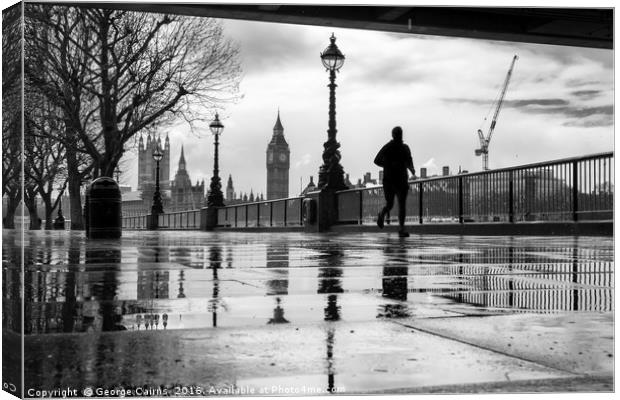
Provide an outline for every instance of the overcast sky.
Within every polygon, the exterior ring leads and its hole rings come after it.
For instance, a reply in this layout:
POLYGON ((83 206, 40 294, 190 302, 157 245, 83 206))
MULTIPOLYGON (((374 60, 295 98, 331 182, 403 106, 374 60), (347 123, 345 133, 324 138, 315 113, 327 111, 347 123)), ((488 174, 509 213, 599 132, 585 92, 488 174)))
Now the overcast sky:
MULTIPOLYGON (((224 186, 231 173, 236 192, 266 193, 266 150, 279 109, 285 137, 291 150, 290 195, 296 196, 313 175, 316 181, 324 142, 327 138, 328 104, 328 74, 322 66, 319 55, 326 47, 333 31, 346 60, 336 80, 337 139, 341 144, 342 164, 354 184, 367 171, 376 179, 379 169, 371 163, 377 151, 390 137, 391 129, 397 125, 403 126, 405 142, 411 146, 416 170, 426 166, 430 174, 441 173, 442 166, 474 172, 482 169, 482 160, 473 153, 479 146, 477 131, 481 127, 486 134, 493 113, 492 102, 497 98, 514 54, 519 56, 489 148, 490 169, 613 150, 613 51, 428 36, 420 36, 345 29, 243 21, 223 20, 226 34, 239 44, 244 72, 241 84, 242 99, 236 104, 227 106, 220 116, 225 127, 220 146, 220 172, 224 186)), ((207 131, 199 138, 183 125, 162 132, 169 133, 171 142, 171 179, 176 172, 181 146, 184 145, 188 171, 193 182, 204 179, 208 186, 213 166, 213 140, 207 131)), ((134 154, 127 154, 121 184, 137 185, 137 162, 134 154)))

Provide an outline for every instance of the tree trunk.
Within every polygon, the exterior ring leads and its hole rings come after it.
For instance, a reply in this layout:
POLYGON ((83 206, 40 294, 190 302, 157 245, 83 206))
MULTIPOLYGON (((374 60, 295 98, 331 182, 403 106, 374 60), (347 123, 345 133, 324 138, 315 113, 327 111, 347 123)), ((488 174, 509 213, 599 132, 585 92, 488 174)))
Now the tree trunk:
POLYGON ((49 193, 44 195, 40 193, 43 202, 45 206, 45 225, 44 229, 47 230, 52 230, 53 224, 53 206, 51 200, 51 196, 49 193))
POLYGON ((33 193, 29 193, 26 190, 25 197, 25 204, 29 212, 29 220, 30 218, 29 229, 32 230, 39 230, 41 227, 41 220, 38 215, 37 210, 36 199, 36 195, 33 193))
POLYGON ((45 225, 44 229, 47 230, 52 230, 53 228, 53 209, 50 208, 52 207, 48 207, 46 203, 45 212, 45 225))
POLYGON ((18 189, 10 191, 7 194, 8 201, 7 202, 6 215, 3 219, 3 229, 15 229, 15 213, 19 205, 20 200, 21 196, 21 191, 18 187, 18 189))
POLYGON ((78 162, 75 150, 71 146, 67 146, 66 152, 67 156, 68 187, 70 202, 70 208, 71 230, 84 230, 84 225, 80 193, 81 181, 82 176, 79 172, 78 166, 78 162))

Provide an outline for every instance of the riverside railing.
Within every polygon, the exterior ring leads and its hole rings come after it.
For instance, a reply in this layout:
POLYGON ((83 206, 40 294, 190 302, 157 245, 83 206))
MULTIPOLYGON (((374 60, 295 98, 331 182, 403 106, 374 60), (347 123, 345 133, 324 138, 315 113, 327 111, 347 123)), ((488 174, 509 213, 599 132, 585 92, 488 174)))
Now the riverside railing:
POLYGON ((136 216, 122 216, 122 229, 147 229, 148 217, 147 215, 140 215, 136 216))
POLYGON ((200 208, 195 210, 181 211, 169 213, 166 213, 158 215, 158 229, 176 229, 180 230, 185 229, 192 230, 196 230, 200 229, 201 217, 201 212, 200 208))
MULTIPOLYGON (((167 213, 158 215, 158 225, 157 229, 192 230, 198 230, 201 226, 201 212, 200 208, 195 210, 191 210, 167 213)), ((138 216, 122 216, 122 229, 148 229, 148 222, 151 216, 147 215, 142 215, 138 216)))
MULTIPOLYGON (((614 166, 613 152, 585 156, 481 172, 419 179, 411 182, 407 199, 407 223, 448 223, 495 222, 514 223, 532 221, 562 221, 613 220, 614 166)), ((303 197, 290 198, 228 205, 217 209, 218 227, 244 228, 263 227, 298 227, 303 225, 303 197)), ((345 190, 337 193, 338 224, 375 224, 377 213, 385 204, 383 189, 378 187, 345 190)), ((201 209, 161 214, 158 218, 159 229, 201 229, 201 209)), ((147 229, 148 215, 123 217, 123 229, 147 229)), ((397 208, 395 204, 390 220, 396 222, 397 208)))
POLYGON ((218 227, 286 227, 299 226, 303 225, 302 214, 302 207, 303 197, 290 198, 264 201, 260 202, 236 204, 226 206, 218 209, 218 227))
MULTIPOLYGON (((614 152, 605 153, 482 172, 419 179, 410 183, 410 190, 407 200, 407 223, 472 222, 568 221, 613 219, 614 152)), ((338 193, 338 223, 374 224, 378 212, 385 204, 383 189, 379 187, 344 190, 338 193)), ((396 220, 397 204, 392 211, 392 220, 396 220)))

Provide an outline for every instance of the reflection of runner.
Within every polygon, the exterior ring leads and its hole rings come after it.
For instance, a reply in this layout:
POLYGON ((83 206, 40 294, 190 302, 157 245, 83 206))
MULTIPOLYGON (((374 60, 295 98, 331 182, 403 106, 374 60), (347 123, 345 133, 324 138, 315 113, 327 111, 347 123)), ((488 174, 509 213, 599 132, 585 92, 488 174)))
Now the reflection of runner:
POLYGON ((406 213, 406 198, 409 190, 407 169, 415 176, 415 171, 410 150, 408 146, 404 144, 402 138, 403 132, 401 127, 398 126, 392 129, 392 140, 382 147, 373 162, 384 169, 383 180, 383 188, 386 201, 386 206, 378 213, 377 225, 383 229, 385 215, 391 210, 394 204, 394 197, 397 197, 399 205, 398 215, 399 225, 399 237, 406 237, 410 235, 404 228, 406 213))

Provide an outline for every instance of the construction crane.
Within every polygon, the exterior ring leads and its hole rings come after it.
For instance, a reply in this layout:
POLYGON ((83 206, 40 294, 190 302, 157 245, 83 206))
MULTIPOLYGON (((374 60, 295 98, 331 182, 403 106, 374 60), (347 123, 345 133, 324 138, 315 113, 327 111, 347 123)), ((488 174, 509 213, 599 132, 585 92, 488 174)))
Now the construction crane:
POLYGON ((481 129, 477 130, 480 142, 480 148, 475 150, 475 155, 478 156, 482 155, 483 159, 482 160, 483 170, 488 170, 488 148, 497 120, 503 102, 516 60, 519 58, 516 54, 514 56, 504 82, 497 104, 489 130, 485 138, 481 129))

